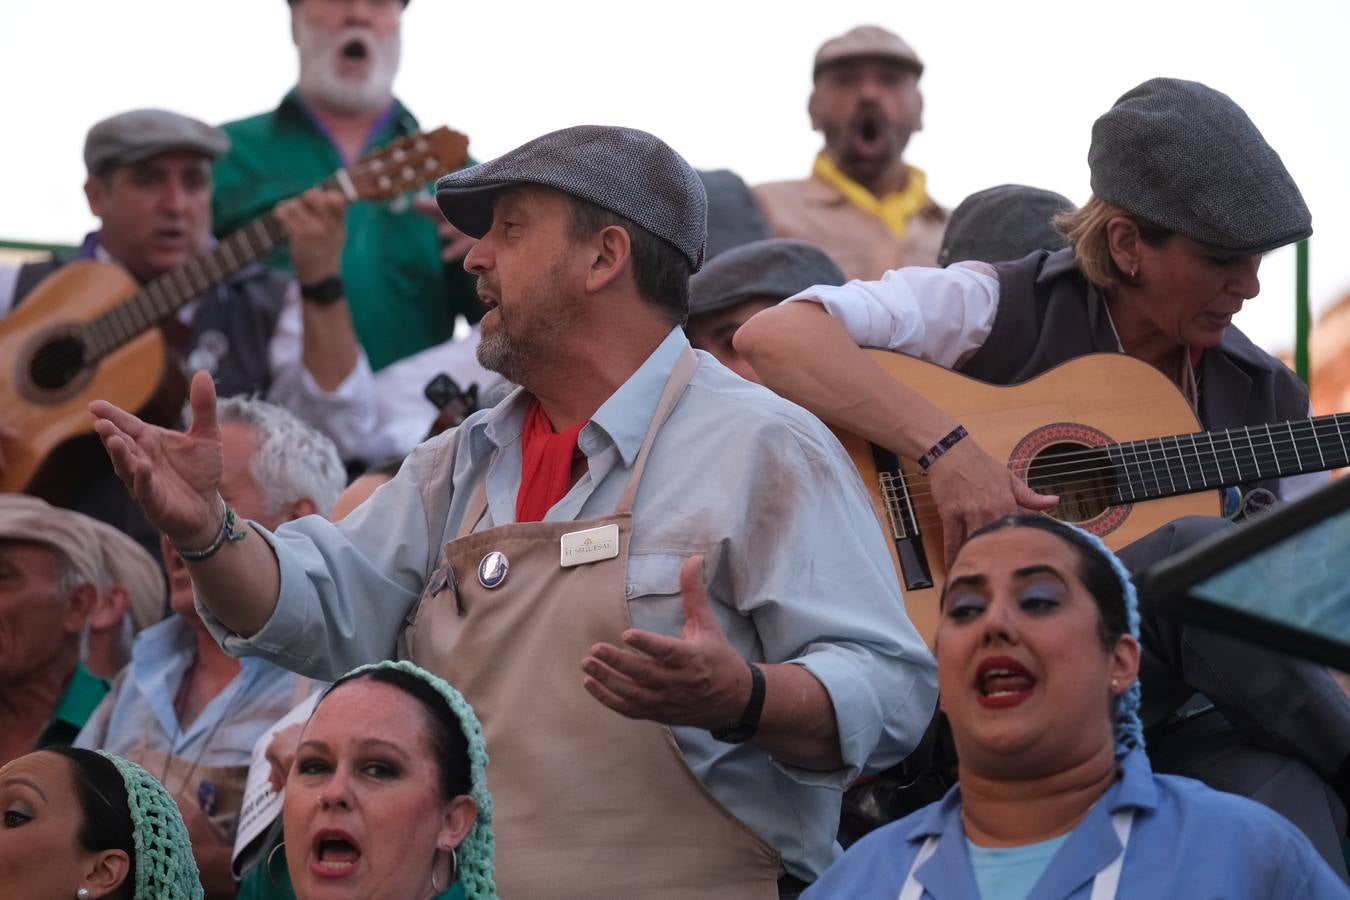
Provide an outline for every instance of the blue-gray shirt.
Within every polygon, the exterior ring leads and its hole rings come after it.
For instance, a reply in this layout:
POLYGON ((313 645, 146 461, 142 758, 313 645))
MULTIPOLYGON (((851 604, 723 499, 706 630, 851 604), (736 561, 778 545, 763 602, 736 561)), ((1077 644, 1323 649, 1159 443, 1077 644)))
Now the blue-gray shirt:
MULTIPOLYGON (((1134 815, 1116 896, 1121 900, 1156 900, 1160 898, 1222 898, 1226 900, 1325 900, 1350 897, 1350 890, 1318 854, 1303 833, 1279 814, 1247 798, 1214 790, 1189 778, 1153 774, 1144 750, 1133 750, 1120 760, 1121 775, 1061 844, 1027 896, 1029 900, 1089 900, 1095 876, 1120 854, 1122 844, 1110 820, 1115 812, 1132 808, 1134 815)), ((895 900, 926 838, 940 837, 936 851, 914 871, 927 900, 981 897, 962 825, 959 784, 943 799, 864 836, 803 895, 811 900, 895 900)))
MULTIPOLYGON (((835 437, 812 415, 700 354, 696 374, 653 445, 636 501, 626 588, 634 627, 677 636, 684 624, 678 572, 688 557, 705 553, 709 593, 727 638, 750 661, 802 664, 825 685, 833 704, 845 767, 832 773, 807 771, 777 763, 753 743, 735 745, 714 741, 707 731, 680 726, 672 730, 688 765, 721 802, 781 853, 790 873, 810 881, 834 860, 841 791, 862 771, 890 767, 914 748, 930 719, 936 699, 935 661, 907 617, 881 528, 855 469, 835 437)), ((203 611, 208 624, 229 653, 260 655, 297 671, 330 681, 354 666, 394 655, 398 635, 438 560, 443 542, 453 539, 475 487, 486 478, 489 509, 478 530, 513 522, 521 468, 520 438, 529 396, 520 392, 415 450, 396 477, 339 524, 312 515, 269 534, 280 564, 281 590, 277 611, 259 633, 247 640, 229 632, 203 611), (428 516, 417 481, 430 459, 453 469, 447 514, 428 516)), ((602 405, 578 437, 588 469, 545 519, 563 521, 610 514, 618 502, 668 377, 688 340, 675 328, 636 372, 602 405)))

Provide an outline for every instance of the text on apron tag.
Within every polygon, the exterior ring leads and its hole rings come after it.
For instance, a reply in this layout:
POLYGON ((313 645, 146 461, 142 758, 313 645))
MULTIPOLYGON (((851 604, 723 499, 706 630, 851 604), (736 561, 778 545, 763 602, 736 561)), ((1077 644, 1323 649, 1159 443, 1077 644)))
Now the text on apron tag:
POLYGON ((617 524, 611 524, 562 535, 560 545, 560 566, 569 567, 615 558, 619 553, 619 529, 617 524))

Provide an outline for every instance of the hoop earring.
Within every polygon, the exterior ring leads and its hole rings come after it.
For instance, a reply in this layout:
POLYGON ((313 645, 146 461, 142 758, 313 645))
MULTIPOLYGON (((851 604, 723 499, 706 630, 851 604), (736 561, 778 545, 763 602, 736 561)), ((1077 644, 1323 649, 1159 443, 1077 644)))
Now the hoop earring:
POLYGON ((437 870, 437 858, 444 848, 437 847, 433 854, 433 864, 431 878, 431 884, 434 892, 438 895, 445 891, 451 885, 455 882, 458 870, 457 854, 454 847, 447 848, 451 858, 451 868, 449 877, 447 883, 443 886, 438 885, 436 880, 437 870))
POLYGON ((276 845, 269 853, 266 859, 265 868, 265 872, 269 881, 274 887, 278 887, 279 883, 273 874, 273 863, 276 853, 284 848, 285 841, 283 840, 276 845))

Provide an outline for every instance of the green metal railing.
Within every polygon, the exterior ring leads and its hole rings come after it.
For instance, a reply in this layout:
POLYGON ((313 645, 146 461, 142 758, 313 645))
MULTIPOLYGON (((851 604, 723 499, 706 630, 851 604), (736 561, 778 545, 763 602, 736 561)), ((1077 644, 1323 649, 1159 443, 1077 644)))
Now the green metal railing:
POLYGON ((60 244, 38 243, 0 239, 0 249, 4 249, 24 251, 32 251, 61 252, 75 249, 74 245, 60 244))

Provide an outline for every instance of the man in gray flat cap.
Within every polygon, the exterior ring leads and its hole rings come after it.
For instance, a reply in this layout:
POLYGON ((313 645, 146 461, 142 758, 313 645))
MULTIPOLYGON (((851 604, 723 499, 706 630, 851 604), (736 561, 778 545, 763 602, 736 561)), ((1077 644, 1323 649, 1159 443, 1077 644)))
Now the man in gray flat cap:
POLYGON ((1068 242, 1055 228, 1053 220, 1060 213, 1072 211, 1075 205, 1067 198, 1055 192, 1023 185, 1005 184, 979 191, 967 197, 952 211, 939 254, 938 265, 945 266, 968 260, 992 262, 1019 259, 1036 250, 1059 250, 1068 242))
POLYGON ((436 198, 449 221, 479 241, 464 259, 486 307, 478 358, 522 388, 414 451, 395 478, 338 524, 310 517, 272 531, 238 521, 219 495, 219 442, 208 379, 193 382, 194 427, 186 436, 158 430, 107 404, 94 403, 98 429, 119 471, 188 564, 206 622, 229 653, 256 655, 329 680, 356 665, 398 654, 448 678, 475 704, 491 749, 498 880, 503 897, 769 898, 794 895, 834 859, 841 791, 862 771, 895 763, 916 744, 935 707, 934 662, 906 616, 881 533, 855 470, 832 435, 813 417, 692 350, 683 333, 689 278, 705 259, 705 193, 694 170, 665 143, 639 130, 583 125, 545 135, 497 159, 440 179, 436 198))
POLYGON ((907 265, 934 265, 947 213, 929 197, 925 173, 902 159, 911 135, 922 128, 923 101, 918 84, 925 66, 902 38, 878 26, 866 25, 826 41, 816 53, 813 69, 814 87, 807 105, 812 125, 826 140, 808 179, 762 184, 754 192, 776 236, 806 240, 823 248, 850 278, 878 278, 885 270, 907 265))
POLYGON ((819 284, 842 285, 845 279, 838 266, 819 248, 803 241, 778 238, 770 238, 739 245, 711 260, 690 280, 689 317, 684 329, 693 348, 711 353, 720 362, 747 380, 758 381, 753 369, 735 349, 732 338, 739 327, 752 316, 811 286, 819 284))
MULTIPOLYGON (((111 296, 131 297, 135 290, 181 268, 211 247, 212 160, 225 152, 230 142, 223 132, 188 116, 160 109, 139 109, 114 115, 94 125, 87 134, 84 153, 88 175, 84 188, 91 212, 100 219, 100 229, 86 236, 77 252, 18 267, 0 267, 0 317, 19 309, 54 319, 84 318, 70 311, 69 287, 62 288, 57 273, 74 261, 107 266, 99 277, 111 296)), ((302 302, 296 281, 255 263, 223 279, 196 274, 211 284, 157 324, 179 362, 169 379, 203 369, 213 377, 219 395, 263 394, 340 440, 373 403, 370 371, 357 344, 346 304, 302 302)), ((345 236, 345 201, 338 192, 315 189, 281 204, 275 211, 306 278, 336 272, 345 236)), ((129 533, 158 558, 158 540, 106 467, 96 467, 73 493, 72 506, 129 533)), ((21 434, 0 441, 0 472, 4 467, 4 447, 24 440, 21 434)), ((109 359, 104 371, 122 363, 109 359)), ((125 365, 141 364, 127 356, 125 365)))
MULTIPOLYGON (((956 412, 939 409, 865 359, 859 347, 882 347, 914 355, 993 384, 1016 384, 1088 353, 1122 353, 1143 361, 1173 381, 1206 429, 1243 428, 1303 419, 1310 413, 1306 385, 1230 323, 1234 314, 1259 292, 1261 254, 1312 234, 1310 211, 1276 152, 1233 99, 1200 83, 1156 77, 1130 90, 1094 123, 1089 154, 1092 195, 1083 207, 1055 218, 1069 246, 996 263, 963 262, 944 269, 908 268, 887 272, 880 281, 810 289, 745 323, 735 342, 767 384, 821 415, 911 459, 930 458, 928 476, 949 554, 968 532, 1005 514, 1054 506, 1055 498, 1036 494, 966 433, 956 412)), ((1339 841, 1346 824, 1342 799, 1350 794, 1350 703, 1325 670, 1172 618, 1141 596, 1143 716, 1155 765, 1261 800, 1299 825, 1338 873, 1346 874, 1339 841)), ((1236 517, 1272 498, 1293 498, 1325 476, 1317 472, 1278 479, 1262 477, 1260 460, 1220 472, 1223 513, 1236 517)), ((1212 515, 1179 519, 1119 551, 1134 572, 1232 523, 1212 515)), ((1219 496, 1206 481, 1193 496, 1196 511, 1220 512, 1219 496)), ((1122 470, 1116 476, 1130 497, 1145 496, 1137 476, 1122 470)), ((1099 515, 1087 523, 1112 541, 1111 529, 1099 515)), ((1073 493, 1075 484, 1050 482, 1047 491, 1073 493)), ((1197 451, 1187 464, 1215 466, 1197 451)))
POLYGON ((85 516, 50 506, 40 499, 18 494, 0 494, 0 765, 40 747, 69 745, 108 691, 108 684, 89 671, 80 661, 81 634, 97 602, 101 567, 97 544, 85 516))

